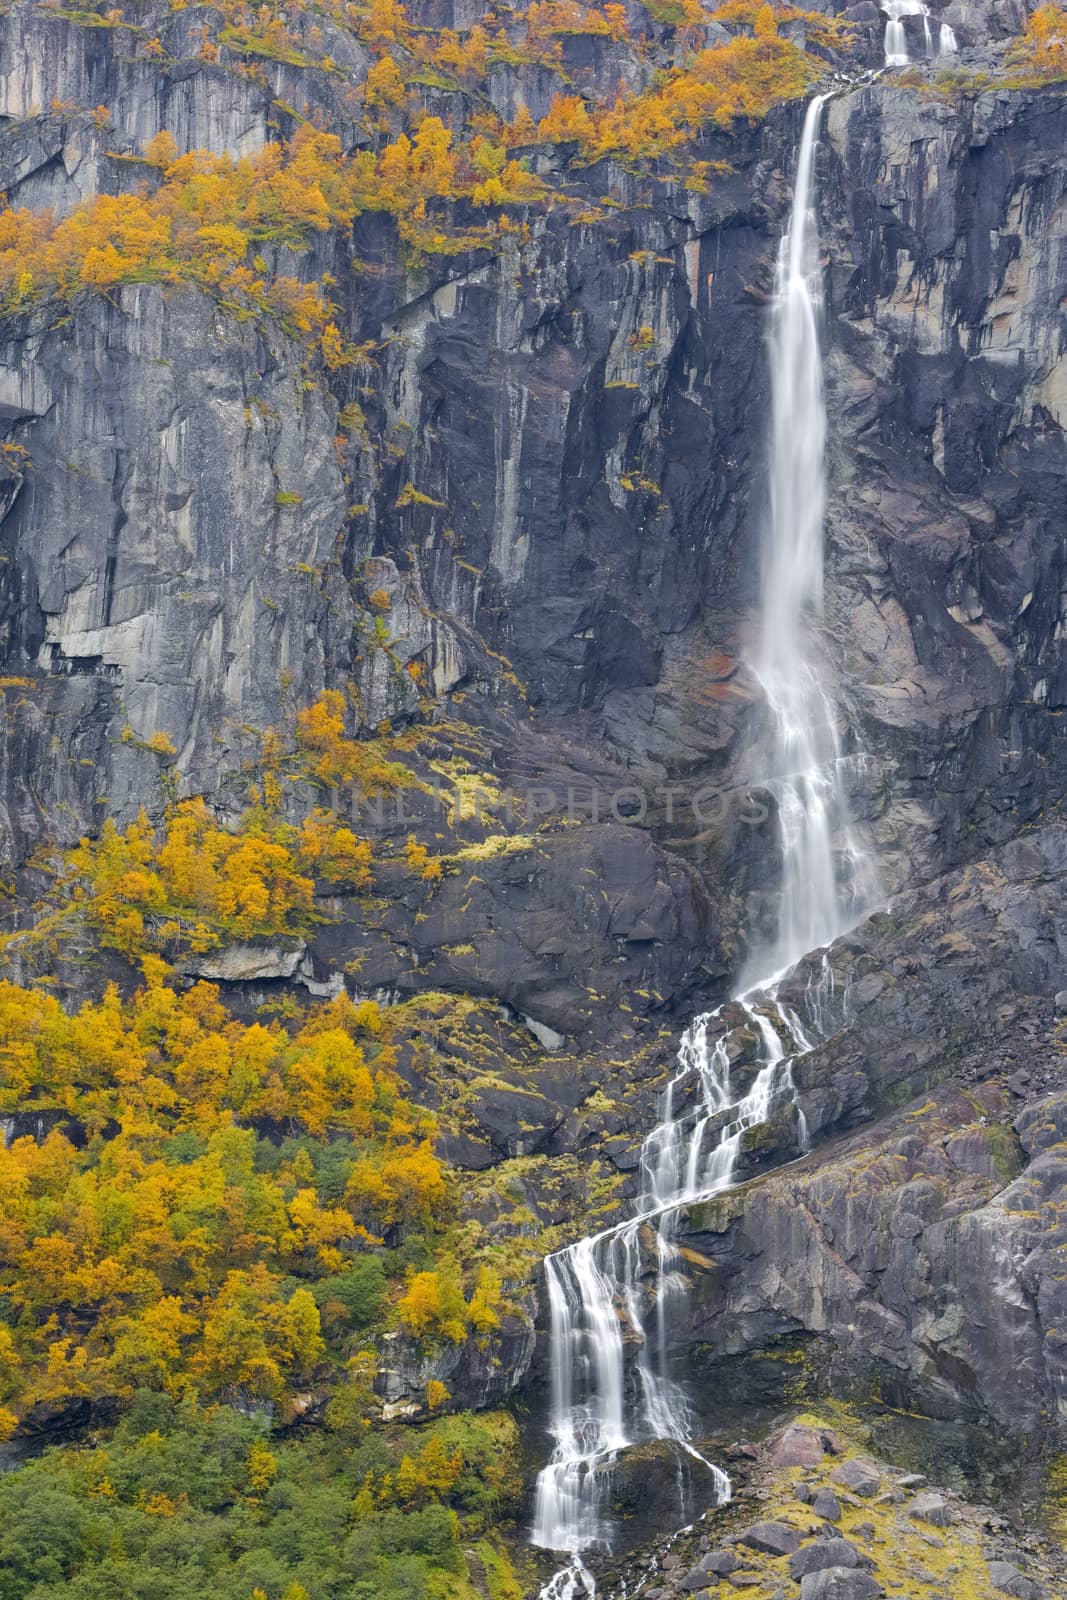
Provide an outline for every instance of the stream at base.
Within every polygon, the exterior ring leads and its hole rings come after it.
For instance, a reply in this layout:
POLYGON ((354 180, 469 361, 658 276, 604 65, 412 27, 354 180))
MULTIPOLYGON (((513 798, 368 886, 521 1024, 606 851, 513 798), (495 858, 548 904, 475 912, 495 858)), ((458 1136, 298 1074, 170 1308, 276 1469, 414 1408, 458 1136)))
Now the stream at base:
POLYGON ((686 1292, 675 1232, 681 1208, 708 1199, 734 1184, 747 1132, 775 1117, 791 1119, 794 1147, 803 1152, 808 1139, 793 1080, 793 1065, 840 1024, 843 1006, 828 958, 813 962, 804 988, 789 984, 790 1005, 781 997, 785 979, 806 954, 824 949, 866 912, 877 896, 875 871, 853 828, 846 794, 851 756, 842 752, 837 708, 820 665, 818 648, 823 582, 826 420, 820 342, 822 299, 814 170, 824 96, 807 106, 799 148, 790 218, 779 249, 770 332, 771 391, 769 512, 764 540, 760 611, 750 666, 764 694, 767 717, 758 784, 775 798, 780 866, 776 935, 752 957, 733 1000, 693 1021, 681 1040, 675 1070, 662 1096, 659 1120, 641 1144, 639 1197, 632 1217, 555 1252, 544 1263, 549 1320, 552 1456, 538 1477, 531 1543, 564 1556, 565 1563, 541 1590, 541 1600, 579 1600, 597 1595, 586 1554, 611 1548, 611 1531, 605 1512, 612 1464, 620 1452, 641 1442, 663 1441, 707 1472, 709 1504, 721 1504, 731 1496, 730 1480, 693 1442, 696 1420, 684 1389, 669 1371, 667 1329, 673 1300, 686 1292))

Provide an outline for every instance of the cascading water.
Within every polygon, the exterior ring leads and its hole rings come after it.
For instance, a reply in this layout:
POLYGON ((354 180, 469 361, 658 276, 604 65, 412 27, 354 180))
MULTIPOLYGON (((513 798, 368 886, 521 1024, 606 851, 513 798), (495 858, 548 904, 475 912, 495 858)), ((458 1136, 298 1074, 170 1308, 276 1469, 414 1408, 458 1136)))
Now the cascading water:
POLYGON ((854 838, 843 787, 844 767, 834 707, 818 670, 812 627, 822 610, 826 419, 819 340, 822 304, 818 230, 813 201, 813 165, 822 99, 810 104, 800 147, 790 226, 780 245, 771 326, 772 413, 769 528, 765 548, 760 624, 753 667, 774 719, 771 765, 766 784, 776 796, 782 868, 776 938, 770 949, 756 952, 743 977, 746 988, 784 973, 808 951, 828 944, 853 921, 871 895, 863 855, 854 838), (840 845, 846 870, 842 876, 835 862, 835 842, 840 845))
MULTIPOLYGON (((538 1478, 532 1543, 570 1557, 542 1591, 542 1600, 572 1600, 597 1593, 583 1554, 609 1543, 603 1504, 611 1464, 620 1450, 645 1439, 666 1441, 706 1470, 715 1502, 729 1498, 730 1480, 691 1443, 694 1420, 684 1391, 667 1370, 666 1317, 671 1298, 684 1288, 674 1234, 679 1208, 711 1196, 732 1184, 747 1130, 766 1122, 773 1108, 796 1103, 792 1064, 836 1026, 831 964, 824 960, 802 997, 803 1016, 779 999, 779 982, 805 953, 826 946, 861 914, 873 887, 849 820, 835 712, 817 667, 812 625, 821 610, 826 416, 820 358, 821 274, 814 200, 814 161, 824 96, 810 102, 803 125, 789 226, 779 249, 771 340, 771 488, 759 634, 753 664, 770 710, 772 761, 763 783, 776 797, 782 866, 776 935, 745 977, 737 999, 695 1020, 681 1041, 676 1072, 665 1089, 660 1120, 641 1146, 639 1203, 632 1218, 556 1252, 545 1261, 550 1327, 552 1457, 538 1478), (746 1072, 743 1093, 731 1080, 746 1072)), ((796 1106, 796 1143, 807 1145, 803 1120, 796 1106)))
POLYGON ((885 33, 885 66, 890 67, 907 66, 910 60, 903 18, 919 16, 923 22, 924 56, 929 59, 941 54, 956 53, 958 46, 953 28, 944 22, 940 25, 937 42, 935 46, 928 6, 921 0, 879 0, 880 8, 887 18, 885 33))

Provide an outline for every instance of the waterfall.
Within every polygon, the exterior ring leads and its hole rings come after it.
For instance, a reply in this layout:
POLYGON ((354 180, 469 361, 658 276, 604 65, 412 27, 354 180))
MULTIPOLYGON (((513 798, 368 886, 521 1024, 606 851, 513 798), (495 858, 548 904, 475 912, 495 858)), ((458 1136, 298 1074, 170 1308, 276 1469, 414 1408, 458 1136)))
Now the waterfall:
POLYGON ((807 951, 827 945, 857 917, 859 905, 871 897, 864 880, 864 858, 853 837, 842 785, 844 766, 834 706, 823 685, 812 647, 812 628, 822 610, 826 417, 819 343, 822 302, 818 231, 813 201, 813 164, 822 100, 816 98, 808 107, 800 148, 790 224, 779 248, 771 328, 772 415, 769 525, 765 545, 760 626, 753 667, 775 722, 769 787, 777 800, 781 869, 777 935, 770 948, 753 953, 743 978, 746 987, 791 968, 807 951), (844 873, 835 861, 835 842, 842 849, 844 873))
POLYGON ((880 8, 887 18, 885 33, 885 66, 890 67, 904 66, 910 63, 903 18, 920 15, 923 21, 924 55, 929 59, 938 55, 957 53, 958 47, 953 29, 946 23, 941 22, 936 45, 932 31, 929 7, 921 0, 879 0, 880 8))
MULTIPOLYGON (((662 1119, 643 1140, 640 1163, 641 1188, 634 1216, 545 1258, 545 1275, 549 1307, 552 1458, 538 1476, 532 1542, 572 1558, 542 1591, 542 1600, 574 1600, 597 1592, 581 1553, 611 1544, 603 1510, 612 1460, 625 1447, 646 1440, 667 1441, 707 1473, 711 1500, 719 1504, 730 1498, 730 1479, 691 1444, 693 1419, 684 1391, 667 1370, 666 1322, 672 1297, 685 1291, 673 1229, 681 1206, 709 1198, 732 1184, 746 1131, 765 1123, 772 1108, 796 1102, 791 1066, 795 1055, 813 1047, 824 986, 821 972, 805 996, 806 1022, 777 998, 776 986, 762 987, 696 1019, 682 1038, 675 1071, 664 1093, 662 1119), (731 1053, 741 1036, 753 1045, 748 1092, 737 1094, 731 1084, 731 1053), (634 1397, 627 1407, 627 1347, 633 1350, 634 1397), (644 1280, 653 1280, 651 1297, 644 1292, 644 1280)), ((802 1119, 796 1109, 799 1145, 805 1144, 802 1119)))
POLYGON ((765 539, 760 624, 752 665, 767 700, 772 752, 765 785, 776 797, 782 875, 776 934, 750 963, 735 999, 693 1021, 680 1043, 675 1070, 661 1098, 660 1120, 642 1142, 639 1197, 634 1215, 545 1259, 549 1316, 552 1456, 538 1477, 532 1543, 570 1558, 542 1590, 541 1600, 575 1600, 596 1595, 596 1583, 582 1555, 611 1545, 604 1510, 612 1463, 620 1451, 641 1441, 662 1440, 708 1475, 708 1498, 719 1504, 730 1497, 730 1479, 692 1444, 694 1421, 685 1392, 668 1371, 666 1330, 671 1300, 686 1289, 674 1233, 680 1207, 710 1198, 733 1183, 747 1133, 776 1113, 792 1122, 795 1147, 806 1149, 806 1131, 796 1099, 792 1063, 838 1026, 839 1010, 828 959, 815 967, 796 1008, 778 997, 782 979, 807 952, 826 946, 861 914, 870 892, 870 874, 849 822, 836 713, 819 671, 814 643, 822 599, 826 416, 820 358, 821 277, 813 169, 824 96, 806 108, 790 217, 778 254, 771 334, 770 505, 765 539))
POLYGON ((887 17, 885 36, 885 67, 894 67, 907 65, 909 61, 906 37, 903 21, 905 15, 915 14, 912 8, 917 0, 882 0, 881 8, 887 17))

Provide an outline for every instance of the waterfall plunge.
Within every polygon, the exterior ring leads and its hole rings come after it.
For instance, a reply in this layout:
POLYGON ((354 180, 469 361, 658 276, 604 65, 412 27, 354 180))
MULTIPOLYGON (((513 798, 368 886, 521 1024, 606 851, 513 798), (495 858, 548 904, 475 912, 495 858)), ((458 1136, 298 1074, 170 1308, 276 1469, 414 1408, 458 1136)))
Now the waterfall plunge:
MULTIPOLYGON (((640 1194, 634 1217, 555 1253, 545 1261, 550 1323, 552 1457, 538 1477, 532 1543, 570 1557, 542 1591, 541 1600, 574 1600, 597 1593, 582 1553, 611 1542, 603 1511, 609 1468, 618 1451, 645 1439, 667 1441, 709 1474, 711 1495, 719 1504, 730 1496, 729 1479, 691 1444, 693 1422, 686 1396, 666 1368, 666 1319, 672 1296, 685 1290, 674 1235, 678 1208, 709 1197, 732 1184, 745 1132, 765 1122, 775 1105, 795 1104, 792 1060, 817 1045, 835 1025, 832 971, 826 959, 804 995, 804 1019, 778 999, 778 980, 804 953, 827 944, 859 915, 865 898, 863 857, 853 838, 841 783, 842 761, 834 713, 813 656, 811 623, 821 612, 826 420, 820 357, 821 278, 814 199, 814 160, 824 96, 808 105, 801 138, 790 221, 779 251, 771 337, 771 495, 763 578, 761 624, 754 665, 771 713, 773 760, 767 783, 777 796, 782 875, 777 934, 733 1002, 695 1020, 682 1039, 675 1072, 664 1094, 660 1120, 642 1145, 640 1194), (742 1037, 756 1048, 746 1093, 731 1086, 733 1046, 742 1037), (835 840, 849 871, 836 870, 835 840)), ((798 1142, 806 1144, 804 1121, 796 1108, 798 1142)))
POLYGON ((790 223, 779 249, 771 329, 772 410, 769 525, 765 549, 759 632, 753 666, 774 719, 772 764, 768 785, 777 801, 781 867, 777 934, 770 948, 755 952, 743 976, 746 989, 783 974, 809 951, 827 945, 851 924, 873 895, 866 860, 854 837, 842 782, 846 763, 840 747, 835 709, 819 674, 811 631, 822 612, 826 418, 820 350, 822 299, 818 229, 814 206, 813 166, 823 99, 809 104, 801 142, 790 223))

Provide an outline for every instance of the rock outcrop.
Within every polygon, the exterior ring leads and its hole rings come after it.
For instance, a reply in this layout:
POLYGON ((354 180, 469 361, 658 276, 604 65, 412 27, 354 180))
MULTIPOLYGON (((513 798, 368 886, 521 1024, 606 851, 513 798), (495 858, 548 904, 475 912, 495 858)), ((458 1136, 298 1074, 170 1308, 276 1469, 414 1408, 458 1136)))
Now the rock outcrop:
POLYGON ((738 1492, 728 1507, 712 1508, 668 1542, 651 1540, 648 1550, 619 1564, 606 1563, 601 1577, 609 1593, 636 1592, 650 1600, 668 1600, 695 1595, 701 1600, 723 1600, 741 1590, 813 1600, 874 1600, 880 1596, 919 1594, 940 1600, 947 1596, 1013 1594, 1047 1600, 1062 1593, 1061 1551, 1055 1543, 1013 1527, 992 1508, 952 1492, 923 1489, 925 1481, 865 1452, 863 1429, 850 1414, 842 1413, 832 1429, 820 1425, 820 1418, 807 1413, 788 1430, 811 1440, 813 1460, 792 1468, 779 1462, 780 1425, 758 1447, 733 1445, 731 1453, 739 1465, 738 1492), (811 1504, 849 1473, 853 1475, 874 1485, 874 1494, 848 1494, 838 1522, 828 1526, 811 1504))

